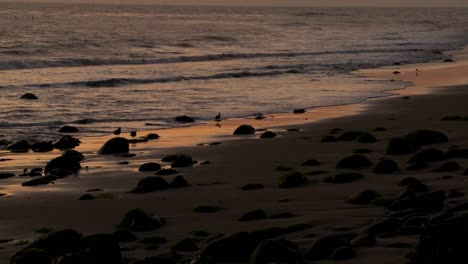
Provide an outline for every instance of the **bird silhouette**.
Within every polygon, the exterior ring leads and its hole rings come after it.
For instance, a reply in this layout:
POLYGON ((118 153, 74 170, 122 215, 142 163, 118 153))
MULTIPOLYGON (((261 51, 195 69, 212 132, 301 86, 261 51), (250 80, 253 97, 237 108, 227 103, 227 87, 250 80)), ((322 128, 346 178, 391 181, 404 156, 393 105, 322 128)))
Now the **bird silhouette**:
POLYGON ((121 128, 120 127, 113 132, 113 133, 115 136, 119 136, 121 133, 121 128))
POLYGON ((217 121, 217 122, 221 121, 221 113, 219 112, 215 117, 215 121, 217 121))
POLYGON ((134 140, 137 135, 137 132, 136 131, 132 131, 131 130, 130 135, 134 140))

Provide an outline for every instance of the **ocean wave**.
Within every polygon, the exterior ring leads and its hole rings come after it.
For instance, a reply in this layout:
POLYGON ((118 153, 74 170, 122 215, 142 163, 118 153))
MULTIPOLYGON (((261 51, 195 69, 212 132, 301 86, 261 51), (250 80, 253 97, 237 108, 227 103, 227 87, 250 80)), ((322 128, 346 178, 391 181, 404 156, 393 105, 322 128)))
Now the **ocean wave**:
POLYGON ((182 76, 166 77, 150 79, 119 78, 114 78, 99 80, 78 81, 74 82, 66 83, 44 84, 36 85, 29 85, 26 87, 52 87, 75 86, 83 86, 95 88, 106 87, 114 87, 135 84, 167 83, 174 82, 191 81, 202 80, 225 79, 238 78, 261 77, 275 76, 285 74, 295 74, 302 73, 301 71, 294 69, 279 71, 270 71, 254 72, 250 71, 232 72, 222 73, 210 75, 202 76, 182 76))
POLYGON ((411 51, 425 51, 422 49, 414 49, 396 48, 392 47, 385 49, 369 49, 347 50, 324 51, 318 52, 287 52, 265 53, 230 53, 212 54, 196 56, 179 56, 164 58, 146 59, 142 58, 136 59, 78 59, 68 58, 64 59, 47 61, 39 60, 20 60, 4 61, 0 62, 0 70, 24 69, 41 68, 64 67, 102 66, 105 65, 133 65, 156 64, 166 64, 192 62, 218 61, 229 60, 244 59, 293 57, 306 56, 334 55, 345 54, 376 53, 397 53, 411 51))

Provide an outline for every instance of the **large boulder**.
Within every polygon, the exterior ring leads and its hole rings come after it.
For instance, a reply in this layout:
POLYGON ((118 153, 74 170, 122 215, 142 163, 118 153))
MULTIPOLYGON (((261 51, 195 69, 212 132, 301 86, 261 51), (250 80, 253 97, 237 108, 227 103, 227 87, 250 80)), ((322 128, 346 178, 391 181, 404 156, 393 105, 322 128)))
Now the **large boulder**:
POLYGON ((39 249, 45 251, 49 256, 56 257, 63 256, 70 253, 80 251, 82 243, 81 244, 82 235, 77 232, 73 230, 68 229, 66 230, 55 231, 45 236, 38 239, 27 246, 27 247, 16 254, 10 259, 10 263, 15 263, 20 264, 20 262, 16 261, 30 249, 39 249))
POLYGON ((358 193, 350 197, 347 202, 352 204, 356 204, 365 205, 370 204, 373 200, 377 198, 382 197, 382 195, 376 191, 374 190, 372 190, 368 189, 370 190, 365 190, 358 193))
POLYGON ((44 173, 47 174, 53 171, 53 170, 60 169, 68 171, 76 175, 81 168, 81 163, 76 159, 70 156, 61 156, 56 158, 55 158, 48 162, 44 170, 44 173))
POLYGON ((425 130, 421 129, 422 130, 416 130, 410 133, 406 136, 406 138, 415 144, 420 146, 425 145, 433 144, 444 143, 448 142, 448 137, 444 134, 438 131, 429 130, 425 130))
POLYGON ((241 125, 235 130, 233 134, 236 135, 244 135, 255 134, 256 130, 252 126, 248 125, 241 125))
POLYGON ((64 135, 66 136, 62 136, 59 140, 54 143, 53 144, 54 148, 62 150, 67 149, 72 149, 80 145, 81 141, 80 140, 69 135, 64 135))
POLYGON ((102 155, 115 154, 122 154, 129 153, 129 144, 127 139, 120 137, 116 137, 109 140, 98 150, 98 154, 102 155))
POLYGON ((188 182, 187 182, 183 176, 179 175, 178 175, 170 182, 169 187, 172 188, 183 188, 189 186, 188 182))
POLYGON ((153 230, 160 227, 165 224, 165 221, 161 218, 155 216, 151 216, 142 210, 138 208, 130 211, 126 214, 118 226, 119 228, 128 230, 133 231, 148 231, 153 230))
POLYGON ((446 215, 441 215, 440 219, 435 218, 428 223, 424 231, 414 252, 410 256, 413 264, 434 264, 457 263, 468 263, 468 252, 465 247, 468 243, 468 213, 464 213, 456 216, 446 215))
POLYGON ((177 154, 179 155, 176 155, 171 165, 172 168, 174 168, 189 167, 196 163, 192 158, 191 156, 182 154, 177 154))
POLYGON ((83 253, 84 259, 88 260, 83 263, 95 264, 105 264, 122 263, 122 259, 119 244, 117 239, 114 235, 110 234, 97 234, 82 238, 83 253))
POLYGON ((308 183, 308 180, 302 173, 294 171, 289 173, 288 173, 279 177, 277 181, 277 186, 280 188, 290 188, 299 187, 304 185, 308 183))
POLYGON ((39 177, 22 183, 22 186, 26 186, 30 187, 34 186, 45 185, 49 184, 56 180, 58 178, 54 175, 46 175, 48 176, 39 177))
POLYGON ((466 148, 454 148, 447 151, 446 156, 448 158, 468 158, 468 149, 466 148))
POLYGON ((184 116, 179 116, 175 117, 174 121, 179 122, 186 123, 190 123, 196 121, 193 118, 186 115, 182 115, 184 116))
POLYGON ((140 166, 138 170, 141 172, 148 172, 157 171, 161 169, 161 165, 157 163, 151 162, 149 163, 145 163, 140 166))
POLYGON ((425 163, 436 162, 441 161, 445 159, 445 153, 439 150, 435 149, 424 149, 426 150, 422 150, 414 155, 409 159, 408 163, 419 163, 417 164, 425 163))
POLYGON ((58 132, 63 133, 77 133, 79 132, 78 128, 77 128, 73 126, 65 126, 61 127, 58 131, 58 132))
POLYGON ((395 172, 399 170, 399 168, 395 161, 394 161, 390 159, 385 159, 380 161, 379 161, 375 167, 374 166, 373 172, 379 174, 390 174, 395 172))
POLYGON ((406 138, 395 137, 397 138, 391 138, 387 146, 386 153, 392 155, 403 155, 413 153, 419 149, 419 145, 418 145, 411 141, 406 138))
POLYGON ((16 255, 10 259, 10 264, 54 264, 54 259, 44 250, 36 248, 29 248, 22 251, 21 254, 16 255))
POLYGON ((11 151, 14 152, 28 152, 31 147, 31 145, 25 140, 20 140, 22 141, 15 142, 8 145, 7 145, 6 149, 11 151))
POLYGON ((29 100, 37 100, 38 98, 35 94, 31 93, 27 93, 23 94, 20 98, 20 99, 29 100))
POLYGON ((46 141, 48 142, 37 142, 32 145, 31 148, 34 152, 48 152, 53 150, 54 148, 53 143, 50 141, 46 141))
POLYGON ((373 166, 373 163, 366 157, 362 155, 354 155, 341 159, 336 166, 336 168, 341 169, 361 169, 373 166))
POLYGON ((242 232, 220 238, 211 242, 204 248, 202 250, 198 259, 195 263, 199 264, 206 263, 212 263, 235 262, 246 263, 249 261, 252 254, 255 249, 260 242, 253 236, 250 233, 242 232))
POLYGON ((10 173, 0 172, 0 179, 5 179, 13 177, 15 177, 15 174, 14 173, 10 173))
POLYGON ((168 182, 161 177, 157 176, 150 176, 142 179, 138 182, 137 187, 133 190, 130 192, 135 193, 144 193, 157 191, 162 190, 169 188, 169 186, 168 182))
POLYGON ((283 239, 269 239, 261 242, 257 247, 253 253, 250 259, 249 264, 258 264, 281 263, 292 263, 290 264, 298 263, 302 263, 302 257, 300 252, 296 245, 287 240, 283 239))

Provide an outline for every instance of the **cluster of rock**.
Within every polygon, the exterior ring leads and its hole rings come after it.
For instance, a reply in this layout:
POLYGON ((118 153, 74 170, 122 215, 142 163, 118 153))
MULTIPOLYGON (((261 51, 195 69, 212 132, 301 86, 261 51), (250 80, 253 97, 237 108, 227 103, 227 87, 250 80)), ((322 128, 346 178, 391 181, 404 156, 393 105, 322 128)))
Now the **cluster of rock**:
POLYGON ((22 186, 32 186, 45 185, 54 182, 55 180, 64 178, 73 175, 77 175, 81 167, 80 162, 84 160, 85 157, 79 152, 75 150, 65 150, 61 156, 55 158, 48 162, 43 171, 41 168, 34 169, 29 172, 20 176, 27 176, 34 178, 22 183, 22 186), (42 177, 42 171, 46 175, 42 177))

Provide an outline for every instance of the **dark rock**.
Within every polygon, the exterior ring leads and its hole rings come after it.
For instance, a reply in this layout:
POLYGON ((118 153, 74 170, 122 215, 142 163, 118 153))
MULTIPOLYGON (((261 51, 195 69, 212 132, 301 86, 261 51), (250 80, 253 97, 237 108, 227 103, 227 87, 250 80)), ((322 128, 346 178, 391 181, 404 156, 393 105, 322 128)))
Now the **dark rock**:
POLYGON ((82 246, 82 235, 73 230, 64 230, 56 231, 52 232, 45 236, 41 237, 27 246, 27 247, 16 254, 9 262, 19 264, 23 262, 14 262, 27 251, 31 249, 39 249, 45 251, 49 255, 53 257, 63 256, 70 253, 80 251, 82 246))
POLYGON ((171 165, 172 169, 173 168, 189 167, 196 163, 190 156, 182 154, 178 155, 177 155, 175 159, 171 165))
POLYGON ((58 132, 63 133, 78 133, 79 131, 76 127, 70 126, 64 126, 60 128, 58 132))
POLYGON ((150 176, 142 179, 138 182, 137 187, 133 190, 130 192, 135 193, 144 193, 158 191, 163 190, 169 188, 169 184, 161 177, 154 177, 150 176))
POLYGON ((383 127, 377 127, 373 130, 376 132, 382 132, 387 131, 387 129, 383 127))
POLYGON ((402 224, 405 226, 422 226, 427 222, 429 221, 429 217, 425 216, 421 216, 418 215, 410 217, 402 224))
POLYGON ((415 163, 408 165, 408 168, 407 166, 406 170, 411 171, 419 170, 424 169, 428 167, 428 164, 427 163, 423 163, 419 162, 421 163, 415 163))
POLYGON ((457 198, 462 197, 464 196, 464 192, 459 191, 454 189, 452 189, 448 191, 447 197, 450 198, 457 198))
POLYGON ((426 149, 419 152, 414 155, 409 159, 408 163, 425 163, 436 162, 441 161, 445 159, 445 155, 442 151, 435 149, 426 149))
POLYGON ((183 116, 179 116, 175 117, 175 119, 174 120, 178 122, 189 123, 196 121, 191 117, 184 115, 183 116))
POLYGON ((337 138, 334 136, 326 136, 322 138, 321 142, 329 143, 333 142, 337 142, 339 141, 338 138, 337 138))
POLYGON ((294 109, 293 112, 295 114, 303 114, 307 111, 306 110, 301 108, 299 109, 294 109))
POLYGON ((370 202, 377 198, 382 196, 381 194, 376 191, 372 190, 364 190, 354 195, 350 198, 349 198, 347 202, 353 204, 358 204, 363 205, 370 204, 370 202))
POLYGON ((273 132, 269 131, 268 131, 264 132, 264 133, 260 135, 260 138, 266 139, 269 138, 273 138, 277 136, 277 134, 273 132))
POLYGON ((34 143, 31 147, 34 152, 48 152, 53 150, 54 148, 53 143, 50 141, 46 142, 40 142, 34 143))
POLYGON ((239 189, 246 190, 250 190, 263 189, 264 187, 264 185, 262 184, 247 184, 243 186, 239 189))
POLYGON ((250 264, 258 264, 281 263, 302 263, 302 257, 299 250, 296 245, 295 245, 289 241, 283 239, 273 240, 269 239, 261 242, 257 247, 253 253, 250 259, 250 264))
POLYGON ((307 250, 305 254, 305 259, 310 261, 315 260, 327 259, 332 258, 335 251, 340 248, 345 247, 350 247, 350 240, 354 238, 354 237, 344 234, 334 234, 332 235, 324 236, 317 239, 310 249, 307 250))
POLYGON ((347 183, 359 180, 365 177, 364 176, 364 175, 360 173, 347 172, 345 173, 339 173, 332 177, 328 177, 324 179, 325 182, 338 183, 347 183))
POLYGON ((35 94, 31 93, 27 93, 23 94, 20 98, 20 99, 31 100, 37 100, 38 98, 35 94))
POLYGON ((466 224, 468 221, 468 214, 464 213, 456 216, 441 216, 439 220, 432 220, 427 224, 426 228, 421 236, 418 244, 414 252, 410 256, 413 264, 431 264, 454 263, 464 263, 468 262, 468 254, 465 246, 468 242, 468 228, 466 224))
POLYGON ((249 261, 252 254, 260 242, 252 235, 246 232, 240 232, 242 233, 237 233, 217 239, 208 244, 205 248, 202 249, 200 256, 197 262, 194 262, 199 264, 212 263, 235 262, 246 263, 249 261))
POLYGON ((221 208, 213 206, 201 205, 202 206, 197 206, 192 209, 193 212, 202 213, 211 213, 218 212, 221 208))
POLYGON ((13 173, 0 173, 0 179, 5 179, 13 177, 15 177, 15 174, 13 173))
POLYGON ((184 240, 179 241, 171 247, 171 250, 176 251, 185 252, 189 252, 196 251, 200 249, 197 245, 194 239, 188 238, 182 239, 184 240))
POLYGON ((54 261, 52 257, 44 250, 36 248, 29 248, 25 250, 23 250, 20 255, 19 253, 10 259, 10 264, 54 264, 54 261))
POLYGON ((46 185, 51 183, 57 179, 57 177, 52 175, 48 175, 46 176, 45 176, 33 179, 22 183, 22 186, 33 186, 46 185))
POLYGON ((351 240, 350 244, 354 247, 371 247, 375 246, 377 242, 375 238, 372 236, 368 234, 364 234, 359 236, 351 240))
POLYGON ((468 158, 468 149, 460 148, 455 148, 447 151, 446 156, 448 158, 468 158))
POLYGON ((380 161, 379 161, 375 167, 374 166, 373 172, 379 174, 390 174, 395 172, 399 170, 399 168, 395 161, 394 161, 390 159, 385 159, 380 161))
POLYGON ((66 136, 62 136, 59 140, 54 143, 53 144, 54 148, 63 150, 64 149, 72 149, 80 145, 81 141, 69 135, 64 135, 66 136))
POLYGON ((164 162, 174 162, 176 159, 178 155, 177 154, 175 155, 170 155, 163 157, 161 161, 164 162))
POLYGON ((373 224, 368 227, 364 230, 364 233, 367 233, 373 236, 379 235, 385 233, 392 233, 390 234, 398 233, 402 225, 402 223, 400 219, 396 218, 385 218, 387 219, 377 221, 373 224))
POLYGON ((157 134, 156 134, 151 133, 143 137, 143 139, 148 140, 155 140, 160 138, 161 137, 157 134))
POLYGON ((61 156, 67 159, 74 160, 78 162, 80 162, 84 160, 85 158, 83 154, 75 150, 72 150, 68 149, 63 152, 61 156))
POLYGON ((174 178, 169 185, 170 188, 183 188, 189 186, 188 182, 187 182, 183 176, 179 175, 174 178))
POLYGON ((341 159, 336 166, 336 168, 341 169, 361 169, 373 166, 373 163, 366 157, 362 155, 354 155, 341 159))
POLYGON ((456 171, 460 169, 461 169, 461 167, 457 162, 453 161, 449 162, 447 162, 443 164, 438 168, 434 169, 433 172, 451 172, 456 171))
POLYGON ((419 148, 420 147, 413 142, 405 138, 392 138, 387 146, 386 153, 392 155, 403 155, 412 153, 418 150, 419 148))
POLYGON ((322 165, 322 163, 316 160, 308 160, 304 162, 300 165, 305 166, 317 166, 322 165))
POLYGON ((362 133, 366 133, 362 131, 348 131, 343 133, 338 137, 339 142, 340 141, 353 141, 357 139, 362 133))
POLYGON ((420 226, 416 226, 404 225, 400 230, 400 234, 403 235, 418 235, 422 233, 424 229, 420 226))
POLYGON ((433 144, 444 143, 448 142, 448 137, 442 133, 437 131, 429 130, 417 130, 410 133, 406 136, 407 139, 415 144, 420 146, 425 145, 433 144))
POLYGON ((102 264, 106 263, 110 264, 115 263, 122 263, 122 259, 120 249, 117 238, 111 234, 97 234, 89 236, 83 238, 82 241, 84 251, 83 256, 87 261, 83 263, 96 264, 102 264))
POLYGON ((81 165, 79 161, 76 160, 69 156, 62 156, 55 158, 48 162, 44 170, 44 173, 47 174, 53 170, 56 169, 61 169, 69 171, 75 174, 77 174, 80 169, 81 169, 81 165))
POLYGON ((120 137, 116 137, 107 141, 98 151, 99 155, 118 154, 128 153, 129 151, 129 144, 127 139, 120 137))
POLYGON ((262 210, 259 209, 248 212, 239 218, 239 221, 245 222, 246 221, 251 221, 267 219, 267 214, 262 210))
POLYGON ((255 134, 256 129, 249 125, 242 125, 236 129, 233 134, 234 135, 244 135, 255 134))
POLYGON ((179 172, 173 169, 169 168, 170 169, 162 169, 155 173, 157 175, 164 176, 173 175, 179 173, 179 172))
POLYGON ((417 194, 417 195, 410 197, 404 197, 396 200, 391 204, 389 208, 390 210, 399 211, 410 209, 416 212, 428 213, 433 212, 439 211, 443 206, 445 198, 445 192, 436 191, 438 192, 417 194))
POLYGON ((31 145, 26 140, 23 140, 7 145, 6 149, 11 151, 14 152, 28 152, 31 147, 31 145))
POLYGON ((48 175, 53 176, 54 176, 59 179, 65 178, 69 176, 76 175, 74 172, 61 168, 55 168, 48 172, 48 175))
POLYGON ((445 59, 444 62, 454 62, 454 60, 452 59, 445 59))
POLYGON ((161 165, 157 163, 152 162, 150 163, 144 163, 144 164, 140 166, 138 170, 141 172, 148 172, 157 171, 161 169, 161 165))
POLYGON ((344 246, 338 248, 333 252, 331 257, 332 259, 341 260, 353 258, 355 255, 355 253, 351 246, 344 246))
POLYGON ((96 197, 90 194, 84 194, 86 195, 82 195, 79 199, 80 200, 95 200, 96 198, 96 197))
POLYGON ((377 138, 371 134, 366 132, 363 132, 357 137, 357 141, 360 143, 373 143, 377 141, 377 138))
POLYGON ((116 230, 113 234, 119 242, 123 242, 123 243, 136 241, 137 239, 137 238, 134 234, 127 230, 121 229, 117 230, 116 230))
POLYGON ((277 181, 277 186, 280 188, 290 188, 299 187, 304 185, 308 183, 308 179, 302 174, 299 172, 294 171, 279 177, 277 181))
POLYGON ((119 228, 128 230, 133 231, 148 231, 153 230, 162 226, 165 222, 164 220, 158 217, 148 215, 147 213, 140 209, 133 209, 126 214, 123 219, 119 225, 119 228))

